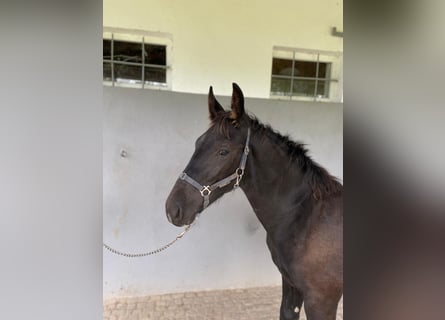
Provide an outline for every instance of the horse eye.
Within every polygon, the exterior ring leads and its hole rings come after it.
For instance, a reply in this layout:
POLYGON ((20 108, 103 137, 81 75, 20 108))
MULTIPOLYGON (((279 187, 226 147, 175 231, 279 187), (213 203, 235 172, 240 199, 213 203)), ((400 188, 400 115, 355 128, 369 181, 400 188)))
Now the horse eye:
POLYGON ((220 150, 219 150, 218 154, 221 156, 225 156, 230 152, 228 150, 222 149, 220 150))

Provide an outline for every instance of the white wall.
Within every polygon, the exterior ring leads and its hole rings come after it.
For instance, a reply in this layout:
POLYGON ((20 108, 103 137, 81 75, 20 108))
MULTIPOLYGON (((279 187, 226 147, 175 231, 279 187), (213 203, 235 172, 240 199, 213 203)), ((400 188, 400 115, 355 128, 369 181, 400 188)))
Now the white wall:
POLYGON ((280 46, 342 52, 343 39, 331 36, 331 28, 335 26, 338 30, 343 30, 342 12, 343 4, 341 0, 293 0, 271 1, 241 0, 162 1, 156 0, 103 0, 103 21, 104 27, 142 30, 167 37, 165 44, 171 43, 169 62, 171 66, 171 90, 183 92, 205 93, 209 84, 213 84, 222 94, 230 95, 232 82, 242 83, 245 96, 269 98, 273 46, 280 46))
MULTIPOLYGON (((104 241, 122 250, 139 252, 153 249, 173 239, 181 229, 173 226, 166 220, 164 203, 174 183, 193 153, 195 139, 208 127, 207 96, 161 91, 104 87, 104 215, 104 241), (128 155, 125 159, 120 156, 121 150, 126 150, 128 155)), ((163 253, 145 258, 131 259, 120 257, 104 251, 104 298, 196 290, 231 288, 281 284, 280 275, 271 260, 265 241, 265 232, 251 209, 242 191, 238 190, 224 196, 220 201, 212 205, 202 214, 198 223, 183 239, 163 253)), ((258 99, 246 99, 246 108, 266 123, 270 123, 276 129, 308 144, 314 158, 336 176, 342 178, 342 104, 281 101, 258 99)), ((220 97, 221 88, 217 85, 214 89, 219 100, 226 107, 229 103, 229 97, 220 97)))

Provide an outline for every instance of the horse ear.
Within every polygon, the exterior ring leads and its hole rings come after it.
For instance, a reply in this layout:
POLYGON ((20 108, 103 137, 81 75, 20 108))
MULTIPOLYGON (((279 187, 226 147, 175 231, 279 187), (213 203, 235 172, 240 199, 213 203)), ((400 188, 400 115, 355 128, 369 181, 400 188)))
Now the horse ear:
POLYGON ((232 110, 231 114, 231 118, 235 120, 239 119, 244 113, 244 97, 242 92, 240 88, 236 83, 232 83, 233 89, 231 104, 231 108, 232 110))
POLYGON ((213 90, 211 85, 209 89, 208 100, 209 114, 210 120, 212 120, 213 121, 219 112, 224 112, 224 109, 216 99, 213 93, 213 90))

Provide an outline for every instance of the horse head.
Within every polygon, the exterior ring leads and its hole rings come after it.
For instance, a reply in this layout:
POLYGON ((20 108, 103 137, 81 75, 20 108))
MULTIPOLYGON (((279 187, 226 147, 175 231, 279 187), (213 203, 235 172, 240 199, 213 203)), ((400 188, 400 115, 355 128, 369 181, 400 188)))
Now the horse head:
POLYGON ((195 150, 189 162, 173 187, 166 202, 166 214, 170 222, 177 226, 189 225, 195 220, 196 216, 212 203, 234 188, 239 186, 244 173, 244 168, 249 150, 248 145, 250 134, 247 122, 248 118, 244 110, 244 96, 238 85, 234 83, 230 111, 226 111, 216 99, 213 93, 212 87, 210 87, 208 97, 208 109, 210 121, 210 127, 195 141, 195 150))

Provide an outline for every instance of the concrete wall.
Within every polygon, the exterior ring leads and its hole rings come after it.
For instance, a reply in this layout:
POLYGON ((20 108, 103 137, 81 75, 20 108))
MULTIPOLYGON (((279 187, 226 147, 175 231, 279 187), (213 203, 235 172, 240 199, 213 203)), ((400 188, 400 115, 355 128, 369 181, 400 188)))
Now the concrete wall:
MULTIPOLYGON (((242 83, 245 96, 268 98, 270 93, 271 73, 273 47, 278 46, 343 52, 343 38, 331 36, 331 28, 336 26, 338 30, 343 30, 343 2, 339 0, 293 0, 271 1, 241 0, 196 0, 192 1, 154 0, 103 0, 103 25, 107 28, 121 28, 130 34, 138 30, 146 32, 153 37, 153 41, 162 42, 161 38, 165 37, 165 43, 168 47, 168 63, 171 67, 171 90, 182 92, 205 93, 209 83, 219 88, 221 94, 229 95, 231 91, 231 82, 242 83)), ((341 65, 341 58, 338 62, 336 77, 342 78, 341 65)), ((337 91, 334 95, 340 100, 342 88, 335 85, 337 91)))
MULTIPOLYGON (((172 240, 181 229, 170 225, 165 217, 164 203, 175 181, 193 153, 195 140, 208 126, 207 97, 203 95, 147 90, 104 87, 104 215, 104 241, 122 250, 136 252, 151 250, 172 240), (127 152, 126 159, 120 156, 121 149, 127 152)), ((207 208, 191 231, 180 241, 163 253, 145 258, 128 259, 104 251, 104 298, 172 292, 272 285, 281 283, 280 275, 271 260, 265 241, 265 232, 251 209, 242 191, 238 190, 224 196, 220 201, 207 208)), ((259 99, 246 99, 246 109, 277 129, 307 143, 313 157, 336 176, 342 178, 342 104, 278 101, 259 99)), ((220 88, 216 86, 214 90, 223 106, 229 106, 229 97, 219 97, 220 88)))

